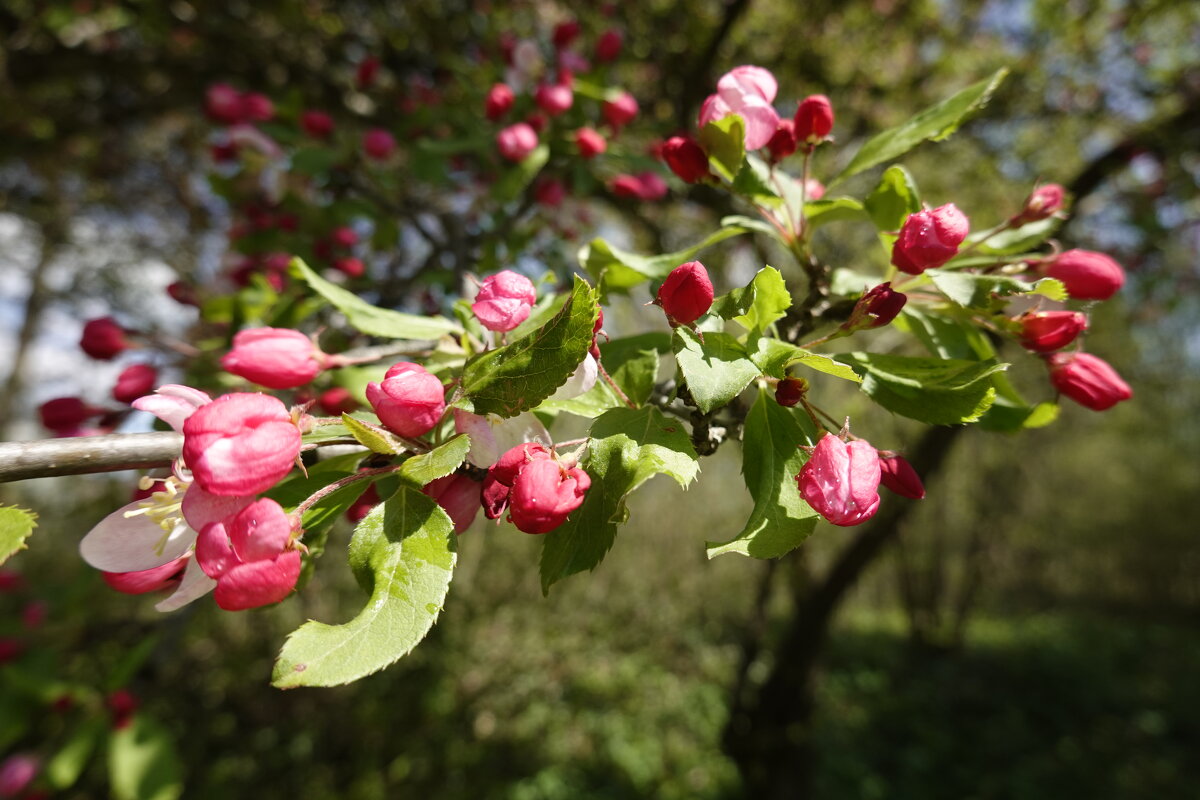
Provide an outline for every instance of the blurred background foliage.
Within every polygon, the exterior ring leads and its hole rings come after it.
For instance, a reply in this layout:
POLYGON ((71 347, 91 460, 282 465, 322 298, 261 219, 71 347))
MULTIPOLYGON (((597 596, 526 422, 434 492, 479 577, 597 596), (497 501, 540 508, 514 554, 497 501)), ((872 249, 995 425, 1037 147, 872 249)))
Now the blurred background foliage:
MULTIPOLYGON (((762 64, 779 76, 782 98, 828 93, 838 114, 836 161, 871 134, 1006 64, 1014 73, 982 116, 946 143, 924 146, 906 162, 931 205, 953 201, 979 221, 1011 215, 1036 179, 1065 183, 1078 198, 1062 243, 1112 252, 1131 272, 1124 294, 1095 316, 1091 342, 1133 385, 1136 399, 1100 416, 1072 405, 1053 427, 1006 436, 966 431, 897 537, 841 597, 829 637, 816 634, 811 710, 794 718, 781 750, 812 750, 807 786, 791 796, 909 798, 1188 797, 1199 783, 1200 553, 1193 508, 1200 485, 1196 308, 1200 230, 1200 5, 1177 2, 1007 0, 835 2, 831 0, 653 0, 576 9, 588 36, 615 25, 626 33, 617 73, 642 106, 639 131, 662 136, 687 127, 718 75, 740 63, 762 64)), ((686 495, 664 484, 639 496, 616 549, 597 571, 539 595, 534 539, 480 525, 461 537, 461 565, 439 626, 411 656, 380 675, 337 690, 277 692, 266 685, 281 638, 305 618, 342 618, 361 601, 347 569, 325 558, 308 590, 277 609, 233 615, 204 603, 163 619, 139 599, 114 595, 73 554, 78 537, 128 495, 130 479, 55 479, 0 487, 0 501, 38 508, 42 522, 29 550, 11 562, 26 586, 0 596, 0 634, 25 641, 25 654, 0 668, 0 751, 54 755, 83 720, 103 719, 103 694, 126 686, 174 743, 186 796, 609 798, 739 797, 749 793, 727 725, 736 696, 768 680, 806 592, 838 558, 852 533, 823 527, 795 556, 773 566, 727 556, 705 563, 702 544, 738 527, 748 508, 734 453, 718 452, 686 495), (45 604, 46 621, 28 631, 20 616, 31 601, 45 604), (70 709, 53 705, 69 686, 70 709)), ((504 30, 543 37, 572 11, 546 2, 440 2, 3 0, 0 4, 0 215, 8 233, 0 261, 6 355, 0 424, 13 437, 53 390, 55 353, 75 350, 79 320, 107 308, 137 319, 180 315, 142 280, 148 262, 203 280, 224 246, 225 210, 200 188, 207 131, 199 113, 205 86, 220 80, 394 125, 409 124, 398 104, 366 105, 352 87, 355 64, 368 54, 382 58, 397 97, 416 84, 440 87, 452 114, 476 115, 482 90, 500 73, 486 44, 504 30)), ((675 202, 650 207, 600 201, 596 212, 645 252, 669 250, 708 232, 727 209, 705 190, 676 188, 675 202)), ((760 265, 773 254, 733 244, 704 260, 717 272, 760 265)), ((911 442, 915 431, 902 420, 863 418, 855 428, 874 441, 911 442)), ((105 758, 91 758, 70 798, 107 794, 105 758)), ((828 238, 825 260, 851 266, 871 243, 828 238)), ((435 183, 412 183, 410 201, 437 203, 435 183)))

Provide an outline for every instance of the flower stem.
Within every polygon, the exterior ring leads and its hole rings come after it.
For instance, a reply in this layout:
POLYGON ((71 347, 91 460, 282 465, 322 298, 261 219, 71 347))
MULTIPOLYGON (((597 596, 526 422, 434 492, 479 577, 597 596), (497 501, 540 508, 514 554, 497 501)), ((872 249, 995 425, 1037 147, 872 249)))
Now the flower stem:
POLYGON ((609 374, 601 363, 597 361, 598 369, 601 375, 611 388, 620 400, 633 410, 637 410, 638 406, 632 402, 609 374))
POLYGON ((314 505, 335 492, 355 482, 396 471, 400 469, 402 465, 393 465, 385 467, 363 470, 333 482, 315 492, 296 507, 294 513, 297 517, 301 517, 314 505))

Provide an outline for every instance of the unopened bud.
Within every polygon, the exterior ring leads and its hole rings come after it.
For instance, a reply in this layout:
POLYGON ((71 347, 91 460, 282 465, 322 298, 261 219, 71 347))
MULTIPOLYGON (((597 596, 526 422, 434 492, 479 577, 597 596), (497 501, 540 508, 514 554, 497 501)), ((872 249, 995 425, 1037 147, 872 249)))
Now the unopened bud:
POLYGON ((618 129, 628 124, 637 116, 639 109, 636 99, 629 93, 622 90, 618 95, 604 102, 601 109, 603 117, 613 129, 618 129))
POLYGON ((1098 357, 1085 353, 1069 353, 1059 352, 1050 356, 1047 361, 1050 371, 1050 381, 1057 391, 1089 409, 1102 411, 1132 397, 1132 390, 1109 364, 1098 357))
POLYGON ((505 115, 514 104, 515 96, 512 90, 507 84, 497 83, 489 90, 485 102, 485 115, 489 120, 494 121, 505 115))
POLYGON ((793 120, 781 118, 774 134, 766 145, 773 163, 781 161, 794 153, 798 147, 798 143, 793 120))
POLYGON ((776 384, 775 398, 781 406, 792 407, 798 404, 809 388, 808 382, 804 379, 792 377, 785 377, 776 384))
POLYGON ((657 292, 655 303, 663 308, 672 324, 690 325, 707 312, 711 306, 714 298, 714 290, 705 267, 698 261, 691 261, 680 265, 671 272, 657 292))
POLYGON ((1017 319, 1021 327, 1021 345, 1032 351, 1042 353, 1051 352, 1065 347, 1075 340, 1088 326, 1087 318, 1083 313, 1068 311, 1051 311, 1047 312, 1029 312, 1017 319))
POLYGON ((538 133, 527 123, 517 123, 503 129, 497 133, 496 138, 497 147, 502 157, 509 161, 520 162, 536 149, 538 145, 538 133))
POLYGON ((662 156, 673 173, 682 180, 688 183, 697 183, 710 175, 709 162, 708 157, 698 143, 687 137, 676 136, 669 139, 662 145, 662 156))
POLYGON ((1039 264, 1038 269, 1041 273, 1061 281, 1072 299, 1083 300, 1108 300, 1123 286, 1125 275, 1123 268, 1109 256, 1098 252, 1076 249, 1063 252, 1039 264))
POLYGON ((580 156, 585 159, 590 159, 605 152, 607 148, 607 143, 604 137, 595 129, 588 127, 577 129, 575 136, 575 140, 580 156))
POLYGON ((1062 209, 1065 191, 1060 184, 1045 184, 1034 189, 1025 202, 1021 213, 1014 219, 1014 223, 1018 225, 1041 220, 1049 218, 1062 209))
POLYGON ((969 231, 969 220, 952 202, 935 209, 913 213, 905 220, 893 249, 891 263, 904 273, 915 275, 923 273, 926 269, 940 267, 954 257, 969 231))
POLYGON ((895 454, 887 456, 880 456, 879 463, 881 474, 881 484, 895 494, 912 499, 924 499, 925 491, 922 481, 908 461, 901 456, 895 454))
POLYGON ((827 139, 831 133, 834 121, 834 116, 830 100, 825 95, 812 95, 800 102, 794 118, 796 140, 813 146, 827 139))

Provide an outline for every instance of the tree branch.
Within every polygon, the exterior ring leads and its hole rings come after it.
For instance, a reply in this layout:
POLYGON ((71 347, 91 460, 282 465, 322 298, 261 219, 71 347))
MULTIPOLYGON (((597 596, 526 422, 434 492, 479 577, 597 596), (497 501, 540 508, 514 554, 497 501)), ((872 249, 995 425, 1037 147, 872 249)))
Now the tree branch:
POLYGON ((119 434, 34 441, 0 443, 0 483, 34 478, 170 466, 173 460, 180 455, 183 439, 181 434, 173 432, 156 432, 137 434, 119 434))

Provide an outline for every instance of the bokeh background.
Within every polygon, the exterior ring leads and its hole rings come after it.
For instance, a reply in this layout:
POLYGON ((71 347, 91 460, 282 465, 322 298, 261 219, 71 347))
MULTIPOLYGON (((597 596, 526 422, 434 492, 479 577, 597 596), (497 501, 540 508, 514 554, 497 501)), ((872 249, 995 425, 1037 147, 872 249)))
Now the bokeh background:
MULTIPOLYGON (((1037 179, 1064 183, 1076 198, 1062 243, 1112 253, 1130 272, 1124 292, 1096 313, 1088 349, 1104 355, 1134 387, 1135 399, 1101 415, 1070 405, 1053 427, 1004 436, 971 429, 957 436, 925 499, 878 548, 854 557, 855 532, 824 526, 793 556, 769 565, 730 555, 706 562, 702 543, 736 532, 751 505, 729 447, 703 462, 702 479, 685 494, 657 480, 634 499, 631 520, 603 565, 540 596, 536 538, 479 524, 460 539, 460 567, 438 626, 414 653, 383 673, 342 689, 281 692, 268 687, 271 662, 285 635, 306 618, 343 619, 362 603, 348 569, 326 558, 306 591, 274 610, 228 615, 205 601, 163 618, 141 599, 115 595, 75 555, 79 537, 130 494, 132 475, 50 479, 0 486, 0 502, 36 508, 41 522, 29 549, 6 565, 23 579, 0 596, 0 634, 21 641, 25 652, 0 667, 0 755, 31 752, 48 761, 73 743, 81 777, 62 797, 145 796, 313 798, 729 798, 755 795, 753 769, 786 771, 792 798, 1186 798, 1200 786, 1200 535, 1193 510, 1200 494, 1197 282, 1200 277, 1200 5, 1170 1, 701 0, 639 3, 443 2, 2 0, 0 7, 0 396, 4 439, 37 438, 36 405, 64 393, 103 396, 120 366, 90 362, 77 349, 82 320, 107 313, 185 339, 196 314, 165 297, 165 286, 180 277, 207 281, 227 246, 228 209, 205 187, 208 127, 201 110, 205 87, 221 80, 282 97, 294 92, 346 119, 444 113, 397 103, 366 105, 352 83, 356 63, 377 55, 397 99, 431 86, 463 115, 500 72, 488 47, 502 31, 546 39, 555 23, 578 17, 586 39, 618 27, 626 44, 613 73, 643 108, 635 130, 648 138, 686 129, 719 75, 740 63, 762 64, 779 77, 782 99, 824 92, 834 101, 842 157, 872 133, 1007 65, 1014 71, 985 112, 948 141, 922 147, 906 162, 930 203, 955 202, 975 219, 1010 215, 1037 179), (134 694, 160 777, 114 790, 104 697, 118 688, 134 694), (771 727, 746 730, 738 716, 757 703, 779 708, 771 727), (31 602, 46 618, 28 626, 31 602)), ((700 238, 727 209, 706 193, 674 183, 670 201, 652 207, 597 201, 583 241, 601 229, 648 253, 700 238)), ((734 245, 704 259, 716 271, 765 262, 772 254, 734 245)), ((870 438, 915 441, 918 430, 889 419, 870 422, 870 438)), ((826 260, 852 264, 861 245, 829 238, 826 260)), ((566 269, 578 240, 542 257, 549 268, 566 269)), ((435 188, 414 181, 407 201, 436 203, 435 188)), ((635 325, 633 307, 615 310, 617 324, 635 325)))

